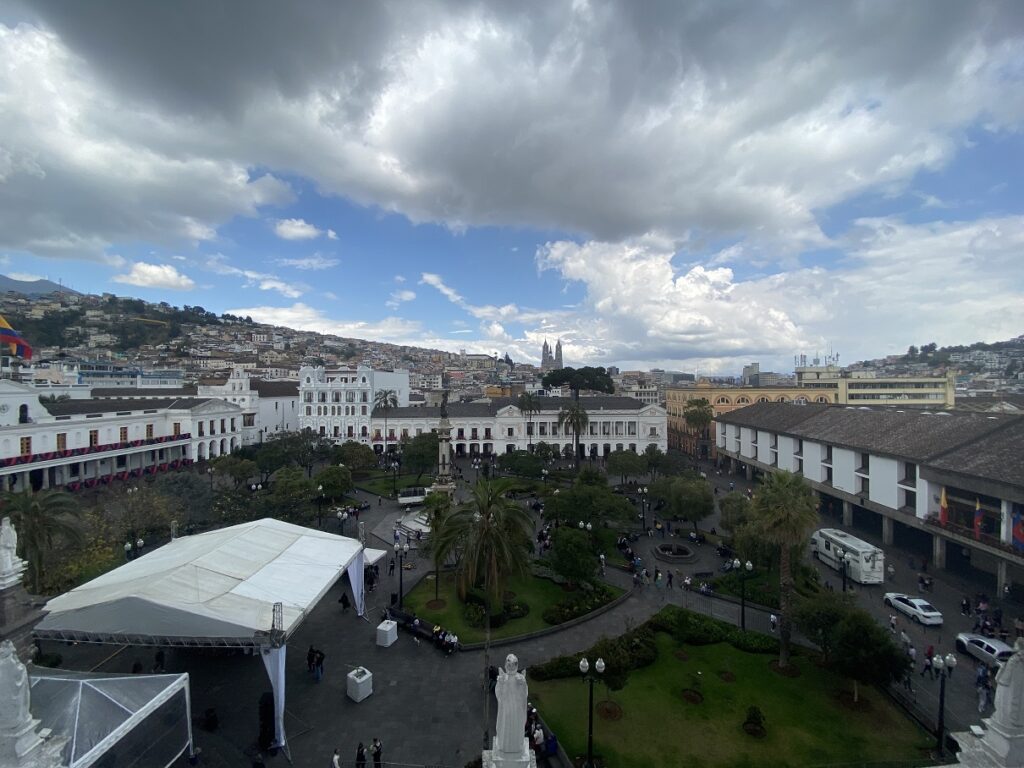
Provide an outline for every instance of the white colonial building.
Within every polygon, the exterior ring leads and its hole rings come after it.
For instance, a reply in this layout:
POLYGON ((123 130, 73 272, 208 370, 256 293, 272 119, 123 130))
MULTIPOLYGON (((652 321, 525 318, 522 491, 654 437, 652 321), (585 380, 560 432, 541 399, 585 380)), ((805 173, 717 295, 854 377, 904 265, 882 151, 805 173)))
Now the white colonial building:
POLYGON ((235 368, 226 379, 200 381, 197 390, 198 397, 216 398, 236 404, 242 409, 242 445, 258 444, 279 432, 297 431, 300 427, 299 418, 301 410, 299 404, 300 399, 298 381, 267 381, 254 377, 247 371, 235 368))
POLYGON ((0 491, 66 487, 71 490, 173 469, 196 461, 229 453, 241 446, 242 410, 238 405, 217 399, 172 397, 124 400, 112 399, 78 399, 40 403, 41 392, 30 386, 8 380, 0 380, 0 491))
POLYGON ((1024 416, 883 407, 874 408, 816 404, 758 403, 717 416, 716 441, 720 457, 728 457, 733 470, 743 470, 749 480, 755 474, 785 470, 801 474, 820 497, 822 514, 841 516, 842 524, 880 534, 884 545, 896 544, 924 555, 937 568, 994 576, 998 590, 1011 583, 1024 584, 1024 428, 1024 416))
POLYGON ((331 368, 304 366, 299 370, 299 387, 300 401, 299 428, 312 430, 337 441, 350 440, 370 444, 371 422, 375 393, 381 390, 394 390, 399 408, 409 406, 410 382, 409 372, 402 370, 390 371, 376 370, 361 365, 354 368, 331 368))
MULTIPOLYGON (((558 413, 574 403, 570 398, 542 397, 540 401, 540 411, 527 417, 518 407, 514 398, 492 398, 469 403, 452 403, 448 407, 453 449, 456 455, 485 455, 528 449, 543 441, 565 455, 573 455, 573 432, 558 425, 558 413)), ((667 448, 667 417, 665 409, 629 397, 599 396, 580 398, 580 405, 587 411, 589 422, 580 439, 580 450, 585 457, 602 458, 616 450, 630 450, 641 453, 652 444, 664 452, 667 448)), ((384 412, 378 410, 372 414, 372 442, 376 451, 396 451, 402 440, 436 429, 440 420, 440 407, 405 407, 390 410, 387 415, 386 436, 384 412)))

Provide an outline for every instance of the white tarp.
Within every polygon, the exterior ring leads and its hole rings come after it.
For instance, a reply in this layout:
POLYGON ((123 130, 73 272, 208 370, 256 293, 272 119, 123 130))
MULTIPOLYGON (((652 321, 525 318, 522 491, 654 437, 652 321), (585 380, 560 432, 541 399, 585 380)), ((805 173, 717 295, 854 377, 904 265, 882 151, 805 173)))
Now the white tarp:
MULTIPOLYGON (((274 603, 282 603, 284 635, 288 635, 351 564, 375 561, 376 550, 363 553, 363 546, 357 540, 272 519, 264 519, 192 536, 182 537, 48 602, 48 614, 35 629, 41 638, 78 633, 82 638, 98 641, 119 636, 161 644, 179 640, 214 640, 254 644, 272 628, 274 603)), ((362 595, 353 594, 355 606, 362 605, 362 595)))

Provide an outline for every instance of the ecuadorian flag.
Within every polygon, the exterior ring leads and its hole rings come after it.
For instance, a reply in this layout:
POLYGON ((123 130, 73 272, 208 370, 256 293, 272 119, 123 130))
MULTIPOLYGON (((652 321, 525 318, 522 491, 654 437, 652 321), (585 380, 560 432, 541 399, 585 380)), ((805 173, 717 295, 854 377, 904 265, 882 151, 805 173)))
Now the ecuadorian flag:
POLYGON ((12 328, 3 316, 0 316, 0 352, 10 354, 27 360, 32 358, 32 348, 22 337, 19 333, 12 328))

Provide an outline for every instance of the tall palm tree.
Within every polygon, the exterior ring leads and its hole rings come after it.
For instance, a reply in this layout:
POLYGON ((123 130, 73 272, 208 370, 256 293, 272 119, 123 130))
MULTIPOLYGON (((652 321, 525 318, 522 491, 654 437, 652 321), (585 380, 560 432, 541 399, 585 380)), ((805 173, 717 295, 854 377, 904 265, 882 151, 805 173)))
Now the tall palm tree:
MULTIPOLYGON (((483 480, 473 486, 471 500, 462 504, 447 516, 437 538, 435 556, 445 560, 450 555, 458 555, 457 584, 461 596, 473 587, 482 586, 485 596, 485 640, 484 671, 485 679, 490 666, 491 618, 491 605, 500 600, 509 576, 526 574, 530 557, 533 523, 527 511, 508 497, 512 484, 506 480, 483 480)), ((484 743, 489 748, 490 695, 488 690, 485 694, 484 743)))
POLYGON ((698 398, 688 401, 684 407, 683 416, 686 424, 697 431, 697 443, 695 450, 699 456, 701 443, 706 440, 705 431, 714 419, 714 409, 706 398, 698 398))
POLYGON ((388 433, 387 429, 388 415, 391 409, 397 408, 398 404, 397 395, 394 389, 380 389, 375 393, 374 400, 374 410, 379 410, 383 412, 384 418, 384 454, 386 457, 388 450, 388 433))
POLYGON ((435 569, 435 601, 439 600, 439 574, 440 566, 443 561, 439 554, 439 548, 437 544, 437 540, 448 516, 451 512, 452 506, 452 498, 448 493, 438 492, 432 492, 427 495, 424 503, 427 519, 430 529, 430 545, 433 556, 435 569))
POLYGON ((589 423, 589 418, 586 409, 577 401, 571 405, 562 409, 559 413, 558 418, 558 424, 562 429, 567 426, 573 430, 574 442, 574 454, 577 467, 579 467, 580 461, 579 443, 581 434, 587 427, 589 423))
POLYGON ((762 541, 779 548, 780 578, 780 646, 779 667, 784 668, 788 665, 790 653, 792 593, 793 595, 792 554, 795 549, 806 543, 809 535, 819 522, 816 500, 812 489, 802 476, 786 471, 769 474, 754 498, 752 508, 753 520, 762 541))
POLYGON ((517 404, 519 409, 527 419, 528 427, 528 436, 529 444, 532 448, 532 416, 540 412, 540 402, 538 397, 534 393, 520 393, 517 404))
POLYGON ((10 516, 17 531, 22 556, 28 561, 32 589, 38 593, 43 587, 44 553, 52 550, 55 540, 62 537, 71 542, 78 542, 82 535, 77 521, 78 507, 70 494, 59 491, 47 491, 37 492, 27 491, 8 495, 1 508, 3 516, 10 516))

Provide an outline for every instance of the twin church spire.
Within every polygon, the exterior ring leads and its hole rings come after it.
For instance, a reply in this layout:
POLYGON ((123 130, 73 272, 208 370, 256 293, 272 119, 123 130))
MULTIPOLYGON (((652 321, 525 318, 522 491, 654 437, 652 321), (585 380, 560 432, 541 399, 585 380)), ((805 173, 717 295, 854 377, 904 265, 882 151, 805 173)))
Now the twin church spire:
POLYGON ((563 368, 562 347, 560 338, 557 342, 553 352, 546 339, 542 345, 541 365, 541 371, 544 372, 563 368))

